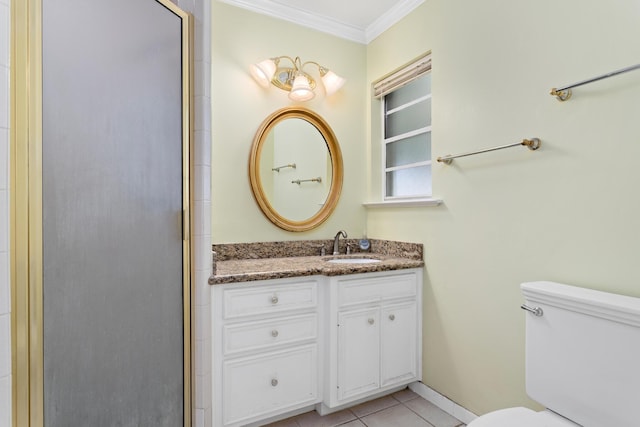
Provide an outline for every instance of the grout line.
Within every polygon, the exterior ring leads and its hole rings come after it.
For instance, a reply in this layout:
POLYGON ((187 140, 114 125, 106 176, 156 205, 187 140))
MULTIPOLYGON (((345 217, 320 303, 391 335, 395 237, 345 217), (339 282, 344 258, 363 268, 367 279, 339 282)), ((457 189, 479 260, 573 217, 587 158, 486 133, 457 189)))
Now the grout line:
MULTIPOLYGON (((413 401, 417 399, 423 399, 430 403, 434 404, 427 399, 422 396, 416 392, 416 395, 411 398, 404 401, 401 401, 393 395, 387 395, 397 402, 391 405, 366 414, 359 416, 354 413, 350 408, 345 409, 350 411, 355 418, 345 422, 338 424, 332 425, 332 427, 338 427, 346 425, 354 421, 359 420, 365 427, 369 427, 368 426, 364 419, 365 418, 391 408, 401 405, 413 413, 426 422, 428 426, 436 427, 426 419, 406 404, 406 402, 413 401)), ((461 423, 455 425, 457 427, 464 427, 467 425, 461 420, 457 420, 461 423)), ((303 426, 297 420, 293 420, 296 426, 301 427, 303 426)), ((441 410, 443 408, 438 408, 441 410)), ((443 412, 447 413, 446 411, 443 412)))

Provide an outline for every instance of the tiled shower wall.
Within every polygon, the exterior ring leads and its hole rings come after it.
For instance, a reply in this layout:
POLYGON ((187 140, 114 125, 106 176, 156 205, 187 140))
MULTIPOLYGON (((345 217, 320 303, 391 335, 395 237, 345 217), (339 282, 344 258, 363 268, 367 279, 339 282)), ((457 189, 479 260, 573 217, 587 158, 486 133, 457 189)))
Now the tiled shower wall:
POLYGON ((10 299, 9 256, 9 158, 9 94, 10 60, 10 0, 0 0, 0 427, 11 426, 11 356, 10 299))
POLYGON ((193 172, 192 178, 193 200, 193 250, 195 303, 192 308, 195 313, 194 337, 195 367, 195 412, 193 422, 193 427, 210 427, 212 418, 211 385, 212 377, 211 373, 210 302, 208 279, 211 273, 211 97, 211 55, 210 30, 211 0, 176 0, 177 5, 194 16, 194 106, 195 110, 193 172))

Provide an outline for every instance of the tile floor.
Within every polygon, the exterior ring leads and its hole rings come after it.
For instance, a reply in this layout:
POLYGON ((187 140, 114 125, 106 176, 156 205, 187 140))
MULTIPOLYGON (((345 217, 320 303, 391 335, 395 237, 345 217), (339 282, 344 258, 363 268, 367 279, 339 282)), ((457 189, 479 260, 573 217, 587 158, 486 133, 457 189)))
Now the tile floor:
POLYGON ((460 427, 466 425, 448 414, 407 388, 391 395, 361 404, 348 409, 324 416, 320 416, 317 412, 313 411, 274 423, 263 427, 334 427, 338 426, 345 427, 460 427))

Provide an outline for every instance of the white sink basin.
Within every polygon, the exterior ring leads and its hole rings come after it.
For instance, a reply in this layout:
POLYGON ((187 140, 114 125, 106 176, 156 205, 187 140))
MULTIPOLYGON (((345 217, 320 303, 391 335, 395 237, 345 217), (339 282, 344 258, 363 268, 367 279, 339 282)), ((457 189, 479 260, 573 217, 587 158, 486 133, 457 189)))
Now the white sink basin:
POLYGON ((341 264, 358 264, 377 263, 381 261, 377 259, 367 258, 342 258, 338 259, 331 259, 326 261, 330 263, 341 264))

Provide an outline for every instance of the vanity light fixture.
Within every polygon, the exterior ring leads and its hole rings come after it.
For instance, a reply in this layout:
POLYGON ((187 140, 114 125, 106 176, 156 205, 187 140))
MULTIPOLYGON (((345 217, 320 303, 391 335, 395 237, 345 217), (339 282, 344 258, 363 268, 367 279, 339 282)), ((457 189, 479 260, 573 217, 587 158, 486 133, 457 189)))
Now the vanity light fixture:
POLYGON ((329 96, 338 91, 344 84, 346 80, 323 66, 313 61, 309 61, 302 63, 299 57, 293 58, 286 56, 281 56, 264 60, 251 66, 251 73, 255 80, 262 86, 266 88, 271 84, 281 89, 289 92, 289 98, 295 101, 307 101, 313 99, 315 95, 316 82, 311 75, 304 71, 304 67, 310 64, 318 67, 319 74, 327 96, 329 96), (291 65, 287 64, 281 65, 280 63, 283 58, 290 61, 291 65))

